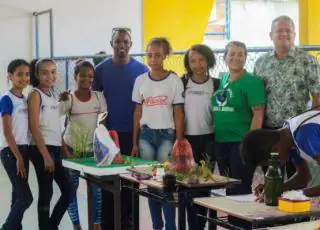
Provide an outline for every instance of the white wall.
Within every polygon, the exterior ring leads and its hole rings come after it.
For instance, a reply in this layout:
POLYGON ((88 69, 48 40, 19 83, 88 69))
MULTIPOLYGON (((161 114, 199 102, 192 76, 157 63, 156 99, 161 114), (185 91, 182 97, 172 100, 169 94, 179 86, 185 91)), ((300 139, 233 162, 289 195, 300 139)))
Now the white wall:
POLYGON ((232 39, 245 41, 248 45, 253 46, 271 46, 272 42, 269 37, 269 33, 271 28, 271 23, 273 19, 281 15, 287 15, 291 17, 295 23, 296 31, 296 44, 298 44, 299 32, 299 10, 297 2, 270 2, 266 1, 246 2, 239 2, 235 1, 232 3, 231 24, 231 35, 232 39))
MULTIPOLYGON (((112 51, 109 43, 111 35, 111 31, 113 27, 122 26, 130 27, 132 31, 133 46, 131 52, 142 52, 142 23, 141 0, 41 0, 0 0, 0 77, 0 94, 8 87, 6 77, 6 68, 10 60, 19 57, 29 59, 35 56, 34 19, 33 21, 32 12, 45 10, 52 8, 53 12, 54 55, 55 56, 90 55, 102 50, 111 53, 112 51)), ((48 15, 39 16, 40 38, 40 56, 45 56, 49 55, 48 24, 48 15)))
MULTIPOLYGON (((287 15, 291 17, 295 23, 296 31, 296 39, 295 43, 298 44, 299 42, 299 14, 298 10, 299 10, 297 2, 290 2, 282 1, 284 2, 270 1, 243 1, 231 0, 231 22, 230 26, 231 36, 230 40, 237 40, 245 42, 247 46, 272 46, 272 42, 269 37, 270 27, 271 29, 271 23, 273 19, 281 15, 287 15)), ((223 48, 228 41, 213 41, 209 39, 205 39, 203 42, 209 45, 213 48, 223 48)))

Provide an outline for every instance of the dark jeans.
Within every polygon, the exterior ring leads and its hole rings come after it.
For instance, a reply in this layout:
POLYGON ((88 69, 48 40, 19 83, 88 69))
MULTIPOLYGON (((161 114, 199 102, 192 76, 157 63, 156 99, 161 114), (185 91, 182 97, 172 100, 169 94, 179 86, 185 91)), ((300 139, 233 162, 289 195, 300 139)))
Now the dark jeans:
POLYGON ((199 161, 205 159, 206 155, 211 159, 213 165, 215 163, 214 146, 214 134, 207 134, 205 135, 187 135, 185 136, 186 138, 189 142, 192 148, 194 159, 196 162, 197 163, 201 162, 199 161))
POLYGON ((227 195, 233 195, 248 194, 252 193, 252 188, 251 188, 253 176, 254 175, 255 167, 253 167, 243 164, 242 160, 240 156, 240 142, 221 142, 219 143, 215 143, 215 153, 220 173, 222 175, 241 180, 241 184, 235 186, 231 188, 227 188, 226 191, 227 195))
MULTIPOLYGON (((21 175, 17 175, 16 159, 15 157, 9 148, 5 148, 0 152, 1 161, 7 174, 12 185, 12 193, 11 208, 8 215, 6 220, 2 227, 3 230, 22 230, 22 221, 24 213, 30 206, 33 200, 32 194, 28 182, 28 177, 25 179, 22 178, 21 175)), ((19 150, 22 155, 24 162, 25 168, 28 176, 29 169, 29 159, 28 146, 24 145, 25 146, 18 146, 19 150)))
MULTIPOLYGON (((102 230, 114 230, 114 217, 113 210, 114 205, 113 194, 109 192, 103 190, 102 195, 102 230)), ((132 203, 133 199, 131 190, 125 188, 121 190, 121 209, 122 217, 121 215, 122 223, 122 230, 127 230, 132 229, 133 224, 132 213, 132 203)), ((121 154, 126 155, 131 155, 132 147, 132 133, 119 132, 118 135, 120 144, 120 148, 121 154)))
POLYGON ((38 218, 39 230, 56 230, 72 199, 75 193, 67 173, 65 169, 62 165, 61 154, 61 148, 56 146, 46 146, 55 164, 55 169, 54 173, 50 173, 45 171, 43 158, 41 154, 38 150, 36 146, 30 146, 30 159, 33 164, 35 169, 39 187, 38 210, 38 218), (52 198, 53 192, 53 179, 57 184, 61 192, 61 195, 52 212, 50 217, 50 203, 52 198))
MULTIPOLYGON (((253 167, 243 164, 242 160, 240 156, 240 142, 224 142, 222 143, 215 143, 215 149, 216 159, 218 164, 219 170, 222 175, 230 177, 241 180, 241 184, 235 186, 231 188, 226 188, 226 195, 239 195, 248 194, 252 193, 252 183, 255 167, 253 167)), ((249 224, 245 221, 228 215, 228 221, 232 224, 236 226, 240 227, 244 229, 251 229, 249 224)))
POLYGON ((194 198, 205 197, 209 197, 210 195, 210 191, 199 191, 195 192, 191 192, 187 193, 186 200, 187 219, 189 228, 187 229, 192 230, 204 230, 207 221, 202 218, 201 219, 196 215, 200 214, 206 217, 208 213, 208 209, 203 207, 197 206, 193 204, 193 200, 194 198))
MULTIPOLYGON (((198 164, 200 160, 204 160, 204 157, 209 157, 214 168, 215 161, 214 148, 214 134, 208 134, 206 135, 199 135, 189 136, 191 135, 185 136, 191 145, 193 153, 194 159, 198 164)), ((202 218, 200 220, 197 216, 198 213, 206 217, 209 209, 202 207, 195 208, 197 207, 193 204, 192 199, 198 197, 210 197, 210 191, 198 191, 196 192, 191 192, 187 194, 186 206, 188 217, 188 222, 189 230, 203 230, 205 227, 207 221, 202 218)))

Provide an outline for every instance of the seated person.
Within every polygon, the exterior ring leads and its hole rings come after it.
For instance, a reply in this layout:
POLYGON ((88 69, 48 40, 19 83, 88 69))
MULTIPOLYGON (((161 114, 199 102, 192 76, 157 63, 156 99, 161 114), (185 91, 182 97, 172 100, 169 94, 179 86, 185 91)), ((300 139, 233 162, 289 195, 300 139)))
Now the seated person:
MULTIPOLYGON (((279 154, 280 160, 283 164, 289 160, 293 161, 296 167, 296 173, 284 183, 284 191, 301 189, 306 196, 313 197, 320 195, 320 185, 308 188, 306 187, 311 178, 309 167, 307 163, 309 161, 315 161, 320 166, 320 111, 308 111, 300 115, 292 118, 288 120, 283 128, 275 130, 258 129, 250 132, 243 138, 240 149, 242 159, 244 163, 256 166, 259 165, 266 165, 268 161, 271 152, 278 152, 279 154), (295 153, 291 150, 297 148, 299 153, 295 153)), ((261 186, 254 191, 257 193, 261 192, 261 186)))

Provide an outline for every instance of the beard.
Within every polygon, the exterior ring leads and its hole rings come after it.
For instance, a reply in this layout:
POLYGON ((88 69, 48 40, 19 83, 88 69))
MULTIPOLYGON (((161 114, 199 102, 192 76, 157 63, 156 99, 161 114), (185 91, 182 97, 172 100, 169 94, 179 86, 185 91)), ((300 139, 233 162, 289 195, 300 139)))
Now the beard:
POLYGON ((128 56, 127 52, 126 52, 122 50, 122 51, 117 52, 117 56, 120 58, 126 58, 128 56))

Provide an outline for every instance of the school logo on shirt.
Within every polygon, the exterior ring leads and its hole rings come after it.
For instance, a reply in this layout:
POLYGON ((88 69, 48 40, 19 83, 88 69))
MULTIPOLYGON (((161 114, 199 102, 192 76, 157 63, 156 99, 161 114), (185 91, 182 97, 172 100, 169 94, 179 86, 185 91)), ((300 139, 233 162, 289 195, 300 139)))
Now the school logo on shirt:
POLYGON ((57 110, 60 108, 56 105, 51 105, 47 106, 45 105, 41 105, 40 110, 43 111, 46 109, 47 110, 57 110))
POLYGON ((17 111, 20 113, 25 113, 26 115, 27 111, 27 108, 22 108, 17 111))
POLYGON ((215 93, 216 103, 217 101, 218 106, 225 106, 227 104, 228 100, 229 99, 232 92, 229 92, 232 90, 228 89, 222 89, 224 90, 220 90, 215 93))
POLYGON ((147 106, 166 105, 168 105, 168 97, 166 96, 157 96, 153 97, 151 96, 149 97, 148 97, 143 100, 143 104, 147 106))
POLYGON ((13 109, 12 113, 27 113, 27 109, 24 103, 21 103, 13 105, 13 109))
POLYGON ((218 106, 214 106, 213 110, 216 111, 230 112, 234 112, 234 107, 228 106, 227 105, 229 99, 233 97, 232 90, 230 89, 225 89, 217 91, 214 95, 215 99, 218 106))

